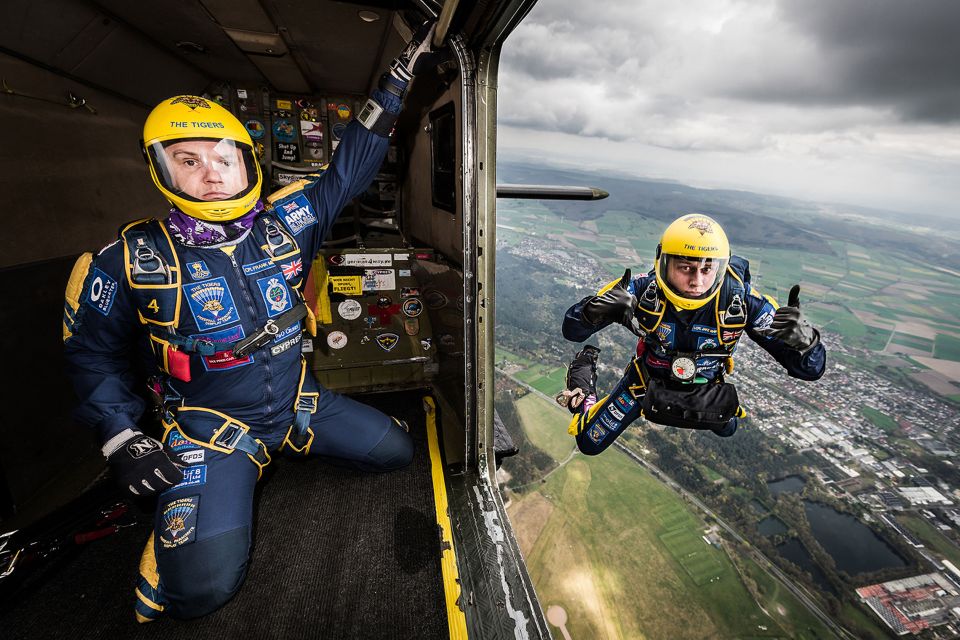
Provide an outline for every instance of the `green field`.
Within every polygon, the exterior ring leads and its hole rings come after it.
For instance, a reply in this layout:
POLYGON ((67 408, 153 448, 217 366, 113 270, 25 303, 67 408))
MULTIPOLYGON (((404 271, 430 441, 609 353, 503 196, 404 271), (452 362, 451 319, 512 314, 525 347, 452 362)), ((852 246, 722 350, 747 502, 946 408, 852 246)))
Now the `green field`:
POLYGON ((943 333, 937 333, 934 347, 934 357, 944 359, 955 361, 960 361, 960 339, 943 333))
POLYGON ((897 521, 920 540, 930 549, 943 556, 954 564, 960 567, 960 548, 947 539, 928 522, 921 517, 905 514, 896 515, 897 521))
MULTIPOLYGON (((706 526, 682 499, 622 453, 612 449, 597 457, 576 456, 526 495, 513 497, 510 516, 544 610, 557 604, 568 613, 567 629, 573 638, 716 638, 831 637, 795 601, 767 578, 761 591, 764 610, 755 602, 726 553, 701 539, 706 526)), ((517 404, 541 404, 545 417, 550 413, 565 417, 544 400, 528 395, 517 404)), ((543 442, 545 433, 524 416, 523 423, 529 437, 543 442)), ((533 416, 535 407, 527 406, 524 414, 533 416)), ((555 637, 562 636, 557 628, 552 628, 555 637)))
POLYGON ((541 365, 532 365, 525 370, 515 374, 516 378, 528 384, 547 396, 553 396, 561 390, 565 388, 566 372, 566 368, 562 367, 549 367, 541 365))
POLYGON ((568 414, 531 393, 517 401, 516 406, 523 424, 524 430, 533 445, 547 453, 553 459, 558 462, 565 460, 575 446, 574 440, 567 432, 567 426, 570 419, 568 414))
POLYGON ((929 339, 898 332, 895 332, 891 340, 892 343, 901 345, 924 351, 931 351, 934 345, 934 341, 929 339))
POLYGON ((892 418, 886 414, 871 407, 864 405, 861 408, 861 414, 869 420, 873 424, 887 433, 896 433, 899 429, 897 422, 892 418))

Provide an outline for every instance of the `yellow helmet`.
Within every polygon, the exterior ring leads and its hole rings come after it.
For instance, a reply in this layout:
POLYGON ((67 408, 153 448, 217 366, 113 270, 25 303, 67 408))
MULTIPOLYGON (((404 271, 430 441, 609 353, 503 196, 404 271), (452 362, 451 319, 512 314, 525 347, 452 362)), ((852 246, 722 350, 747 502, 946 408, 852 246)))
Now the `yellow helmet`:
POLYGON ((713 219, 704 215, 695 213, 682 216, 669 225, 663 234, 657 249, 655 272, 658 285, 666 297, 676 308, 689 310, 701 307, 718 295, 724 279, 724 274, 731 254, 728 240, 721 226, 713 219))
POLYGON ((177 96, 161 102, 149 115, 144 125, 142 147, 154 182, 169 202, 191 217, 213 222, 224 222, 237 219, 253 209, 260 195, 262 176, 249 133, 236 117, 217 103, 197 96, 177 96))

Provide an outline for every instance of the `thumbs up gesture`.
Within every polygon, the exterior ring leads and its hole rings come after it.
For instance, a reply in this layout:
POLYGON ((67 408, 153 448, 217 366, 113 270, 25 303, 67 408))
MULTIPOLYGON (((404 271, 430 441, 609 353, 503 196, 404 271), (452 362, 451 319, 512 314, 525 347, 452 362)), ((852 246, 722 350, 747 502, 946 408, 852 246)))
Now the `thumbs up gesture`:
POLYGON ((763 333, 768 336, 778 338, 788 346, 801 352, 809 349, 819 341, 819 333, 806 320, 800 310, 800 304, 799 299, 800 287, 797 283, 791 288, 788 298, 788 304, 777 309, 770 326, 763 333))
POLYGON ((631 269, 626 269, 621 279, 586 302, 582 309, 582 317, 588 322, 595 325, 605 322, 615 322, 624 326, 640 338, 644 337, 644 333, 641 329, 634 313, 638 302, 636 296, 630 292, 627 288, 631 280, 631 269))

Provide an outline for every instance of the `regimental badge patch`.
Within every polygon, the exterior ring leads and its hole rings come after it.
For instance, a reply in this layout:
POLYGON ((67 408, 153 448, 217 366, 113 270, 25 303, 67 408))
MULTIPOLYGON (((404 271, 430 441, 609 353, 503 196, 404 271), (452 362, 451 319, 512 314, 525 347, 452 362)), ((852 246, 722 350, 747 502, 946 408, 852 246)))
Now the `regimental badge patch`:
POLYGON ((385 333, 377 336, 376 341, 379 346, 386 351, 391 351, 397 344, 399 340, 399 336, 394 333, 385 333))
POLYGON ((105 316, 109 314, 116 296, 118 288, 118 283, 110 276, 98 268, 94 267, 93 271, 93 275, 83 301, 105 316))
POLYGON ((588 436, 593 442, 598 444, 605 438, 607 434, 605 430, 598 424, 594 424, 589 428, 587 432, 588 436))
POLYGON ((279 277, 274 275, 256 280, 267 307, 268 315, 271 317, 279 315, 293 306, 291 297, 287 288, 283 280, 279 277))
POLYGON ((169 549, 185 545, 194 541, 196 537, 196 526, 200 495, 195 495, 176 499, 166 504, 161 511, 161 523, 162 529, 159 535, 159 542, 163 548, 169 549))
POLYGON ((203 260, 187 263, 187 270, 193 280, 203 280, 210 277, 211 273, 203 260))
POLYGON ((183 285, 183 289, 189 302, 190 309, 200 331, 206 331, 224 326, 238 321, 238 315, 234 300, 224 277, 220 277, 196 283, 183 285))

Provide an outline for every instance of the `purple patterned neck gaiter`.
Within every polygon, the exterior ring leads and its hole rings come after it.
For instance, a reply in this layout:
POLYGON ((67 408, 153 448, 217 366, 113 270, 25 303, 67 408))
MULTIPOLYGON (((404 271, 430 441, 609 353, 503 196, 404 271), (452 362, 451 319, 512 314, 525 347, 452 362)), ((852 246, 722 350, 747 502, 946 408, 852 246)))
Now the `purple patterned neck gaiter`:
POLYGON ((259 199, 254 208, 242 217, 224 224, 200 220, 187 215, 175 207, 171 207, 166 223, 167 228, 171 234, 177 241, 186 246, 208 248, 214 248, 236 244, 243 240, 252 227, 256 216, 265 208, 259 199))

